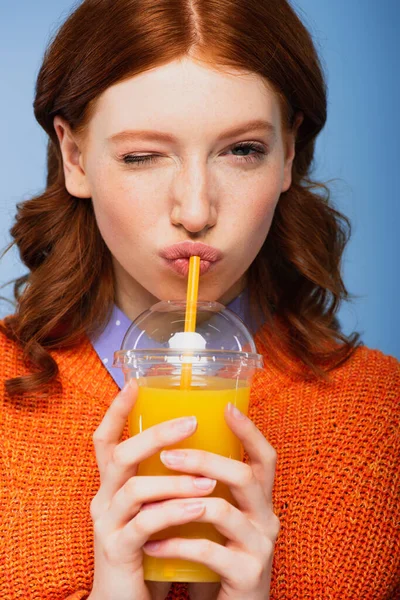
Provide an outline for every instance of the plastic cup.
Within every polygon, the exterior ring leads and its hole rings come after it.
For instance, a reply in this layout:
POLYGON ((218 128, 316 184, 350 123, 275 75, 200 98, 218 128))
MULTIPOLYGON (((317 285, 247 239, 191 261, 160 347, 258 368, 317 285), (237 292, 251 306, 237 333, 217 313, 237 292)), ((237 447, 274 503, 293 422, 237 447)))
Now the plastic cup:
MULTIPOLYGON (((224 419, 224 408, 230 402, 247 415, 251 383, 256 370, 263 367, 263 357, 257 353, 253 338, 243 321, 234 313, 218 302, 197 302, 196 332, 184 332, 186 301, 164 301, 156 304, 142 314, 132 323, 125 336, 120 350, 115 352, 113 366, 123 368, 125 381, 135 377, 139 386, 138 398, 128 418, 129 434, 133 436, 156 424, 178 417, 195 415, 198 423, 197 431, 190 437, 164 449, 187 448, 200 449, 242 461, 243 449, 239 440, 229 428, 224 419), (191 384, 186 390, 181 388, 181 366, 189 363, 192 367, 191 384)), ((202 582, 220 582, 219 575, 200 563, 178 559, 168 559, 153 557, 144 554, 144 579, 155 581, 202 582)), ((148 539, 155 540, 173 537, 190 538, 204 538, 222 544, 227 540, 213 525, 206 523, 189 523, 179 526, 172 526, 153 535, 148 539)), ((142 462, 138 468, 138 475, 173 475, 179 473, 164 466, 157 454, 142 462)), ((228 487, 219 481, 210 496, 222 497, 236 505, 228 487)))

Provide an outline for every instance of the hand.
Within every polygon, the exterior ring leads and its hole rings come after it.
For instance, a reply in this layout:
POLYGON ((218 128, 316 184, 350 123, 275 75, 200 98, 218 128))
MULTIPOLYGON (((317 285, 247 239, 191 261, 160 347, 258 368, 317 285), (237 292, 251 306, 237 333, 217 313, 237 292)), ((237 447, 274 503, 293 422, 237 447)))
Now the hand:
MULTIPOLYGON (((244 600, 268 600, 274 547, 280 529, 279 518, 273 513, 272 492, 276 462, 276 453, 259 429, 244 414, 242 419, 235 418, 228 404, 225 410, 225 419, 229 427, 241 441, 250 458, 250 465, 212 453, 194 449, 174 450, 171 454, 181 458, 180 462, 169 463, 163 458, 164 464, 173 470, 199 474, 221 481, 229 487, 238 507, 221 498, 202 498, 203 509, 193 521, 212 523, 227 539, 225 546, 207 540, 174 538, 161 541, 157 549, 151 550, 152 543, 145 544, 143 550, 150 555, 160 557, 175 557, 200 562, 221 575, 221 584, 190 583, 189 590, 191 600, 244 600)), ((176 500, 168 500, 157 505, 160 510, 169 510, 176 500)))
POLYGON ((123 442, 119 443, 130 411, 137 397, 138 387, 136 381, 132 379, 132 384, 124 388, 115 398, 93 436, 96 458, 100 474, 100 488, 92 500, 90 509, 94 527, 94 551, 95 561, 93 589, 90 595, 90 600, 164 600, 171 586, 171 582, 144 582, 142 545, 151 535, 172 525, 184 524, 193 520, 193 512, 188 512, 183 508, 189 503, 177 501, 165 511, 142 510, 142 505, 161 499, 201 497, 212 492, 216 482, 205 489, 199 489, 194 482, 199 479, 189 475, 167 476, 136 476, 139 463, 158 452, 168 445, 174 445, 193 434, 196 428, 196 422, 192 422, 191 429, 182 430, 183 419, 174 419, 149 428, 123 442))

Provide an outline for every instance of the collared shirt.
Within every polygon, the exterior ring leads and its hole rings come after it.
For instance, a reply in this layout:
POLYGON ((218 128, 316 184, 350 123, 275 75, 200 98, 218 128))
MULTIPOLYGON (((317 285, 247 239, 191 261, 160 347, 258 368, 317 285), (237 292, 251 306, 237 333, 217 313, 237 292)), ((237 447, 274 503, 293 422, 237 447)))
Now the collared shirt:
MULTIPOLYGON (((98 338, 90 340, 96 352, 111 376, 121 390, 124 384, 124 376, 122 370, 117 367, 113 367, 114 352, 120 349, 125 335, 132 322, 116 305, 114 305, 110 320, 98 338)), ((254 325, 250 315, 249 304, 249 299, 247 289, 246 289, 233 300, 226 306, 240 317, 254 335, 255 331, 254 325)))

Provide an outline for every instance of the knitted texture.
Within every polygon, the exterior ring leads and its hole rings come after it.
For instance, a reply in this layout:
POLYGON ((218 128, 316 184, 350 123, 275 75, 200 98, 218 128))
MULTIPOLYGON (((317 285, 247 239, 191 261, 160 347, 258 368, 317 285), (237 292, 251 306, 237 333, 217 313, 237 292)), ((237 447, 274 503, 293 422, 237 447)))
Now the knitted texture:
MULTIPOLYGON (((258 351, 264 354, 266 368, 257 374, 251 390, 249 416, 277 451, 278 459, 273 498, 275 511, 281 521, 281 530, 275 548, 270 600, 336 599, 400 600, 400 555, 399 526, 400 518, 399 469, 400 439, 399 426, 400 364, 395 358, 365 347, 360 347, 349 361, 332 372, 330 383, 306 381, 289 369, 283 373, 272 367, 257 335, 256 340, 258 351)), ((100 484, 92 437, 118 389, 88 340, 84 339, 78 348, 51 352, 60 367, 60 384, 49 385, 45 390, 11 398, 4 392, 4 380, 29 372, 18 346, 0 333, 1 425, 1 514, 0 599, 83 600, 91 593, 94 572, 93 531, 89 505, 100 484)), ((188 600, 187 584, 173 584, 167 600, 188 600)), ((127 426, 121 439, 128 439, 127 426)))

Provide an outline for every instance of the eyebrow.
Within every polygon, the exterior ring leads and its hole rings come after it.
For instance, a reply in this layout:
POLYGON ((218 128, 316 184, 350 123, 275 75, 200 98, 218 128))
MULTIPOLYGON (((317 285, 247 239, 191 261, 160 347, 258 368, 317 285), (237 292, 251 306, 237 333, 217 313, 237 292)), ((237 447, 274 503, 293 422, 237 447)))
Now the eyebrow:
MULTIPOLYGON (((177 138, 173 135, 169 133, 149 130, 126 130, 115 134, 107 138, 108 141, 115 143, 128 140, 139 139, 146 139, 152 141, 176 142, 177 138)), ((247 133, 251 131, 260 130, 265 130, 275 137, 276 133, 276 129, 270 122, 260 119, 253 120, 229 130, 223 132, 218 136, 217 141, 219 141, 247 133)))

